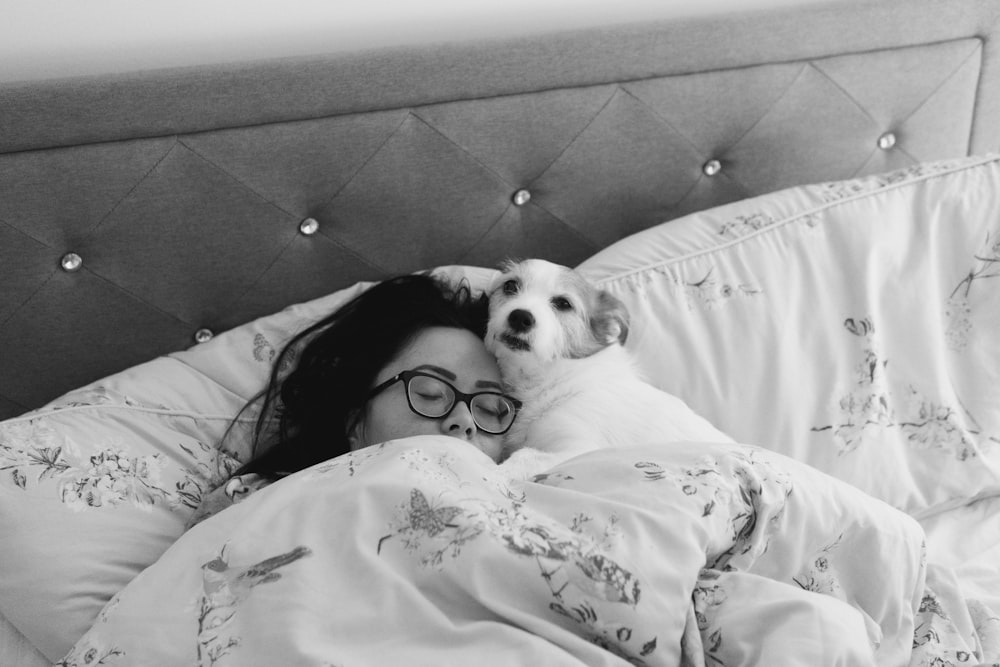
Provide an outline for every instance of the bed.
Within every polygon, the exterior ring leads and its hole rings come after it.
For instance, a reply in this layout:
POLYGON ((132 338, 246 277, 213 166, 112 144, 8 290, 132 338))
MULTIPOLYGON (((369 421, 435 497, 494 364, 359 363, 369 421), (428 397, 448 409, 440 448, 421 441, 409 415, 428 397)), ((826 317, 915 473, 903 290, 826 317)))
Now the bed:
POLYGON ((7 75, 0 85, 0 665, 251 664, 424 664, 811 664, 947 665, 1000 664, 1000 281, 1000 7, 989 0, 818 0, 680 9, 668 3, 624 3, 616 15, 517 12, 496 32, 463 31, 462 14, 447 14, 448 34, 414 42, 392 34, 305 53, 55 76, 7 75), (381 278, 429 269, 482 290, 509 257, 539 257, 571 266, 627 303, 634 322, 627 344, 649 379, 734 439, 589 454, 531 483, 506 480, 485 460, 438 438, 380 446, 303 471, 186 531, 193 512, 248 454, 231 420, 262 385, 282 340, 381 278))

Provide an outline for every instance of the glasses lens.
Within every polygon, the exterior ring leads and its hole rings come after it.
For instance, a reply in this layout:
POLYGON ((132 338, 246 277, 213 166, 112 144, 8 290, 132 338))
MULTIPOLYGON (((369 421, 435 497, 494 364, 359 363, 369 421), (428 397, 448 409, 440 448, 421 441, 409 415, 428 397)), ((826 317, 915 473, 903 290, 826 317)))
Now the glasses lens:
POLYGON ((484 431, 491 433, 501 433, 507 430, 513 422, 516 412, 515 407, 508 398, 498 394, 478 394, 471 401, 473 418, 477 425, 484 431))
POLYGON ((448 385, 438 379, 422 375, 412 376, 407 386, 408 396, 413 408, 422 415, 433 418, 440 417, 448 413, 454 404, 454 393, 448 385))

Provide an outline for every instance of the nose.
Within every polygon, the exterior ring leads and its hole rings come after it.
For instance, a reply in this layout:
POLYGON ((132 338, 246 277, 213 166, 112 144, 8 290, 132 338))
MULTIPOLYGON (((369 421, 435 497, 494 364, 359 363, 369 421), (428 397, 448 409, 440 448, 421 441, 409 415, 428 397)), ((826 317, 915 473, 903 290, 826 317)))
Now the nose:
POLYGON ((446 435, 463 439, 467 441, 471 441, 476 433, 477 429, 468 405, 462 401, 457 401, 452 410, 441 422, 442 432, 446 435))
POLYGON ((535 320, 531 312, 523 309, 515 309, 508 315, 508 323, 512 330, 519 333, 523 333, 528 331, 533 327, 535 320))

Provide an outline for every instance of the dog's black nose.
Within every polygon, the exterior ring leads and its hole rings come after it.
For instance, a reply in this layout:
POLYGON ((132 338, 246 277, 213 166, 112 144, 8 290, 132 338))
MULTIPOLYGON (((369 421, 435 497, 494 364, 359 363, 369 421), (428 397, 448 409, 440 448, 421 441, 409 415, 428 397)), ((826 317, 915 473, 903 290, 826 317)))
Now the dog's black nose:
POLYGON ((531 312, 523 309, 515 309, 508 315, 508 323, 512 330, 519 333, 523 333, 528 331, 533 327, 535 320, 531 312))

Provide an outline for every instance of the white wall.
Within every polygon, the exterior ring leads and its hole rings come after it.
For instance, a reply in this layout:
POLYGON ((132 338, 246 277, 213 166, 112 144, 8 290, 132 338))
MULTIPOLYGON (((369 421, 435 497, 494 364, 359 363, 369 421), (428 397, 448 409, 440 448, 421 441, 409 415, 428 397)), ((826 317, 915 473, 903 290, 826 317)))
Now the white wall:
POLYGON ((740 8, 815 2, 819 0, 271 0, 0 0, 0 82, 243 60, 456 39, 481 39, 648 19, 657 17, 729 11, 740 8))

